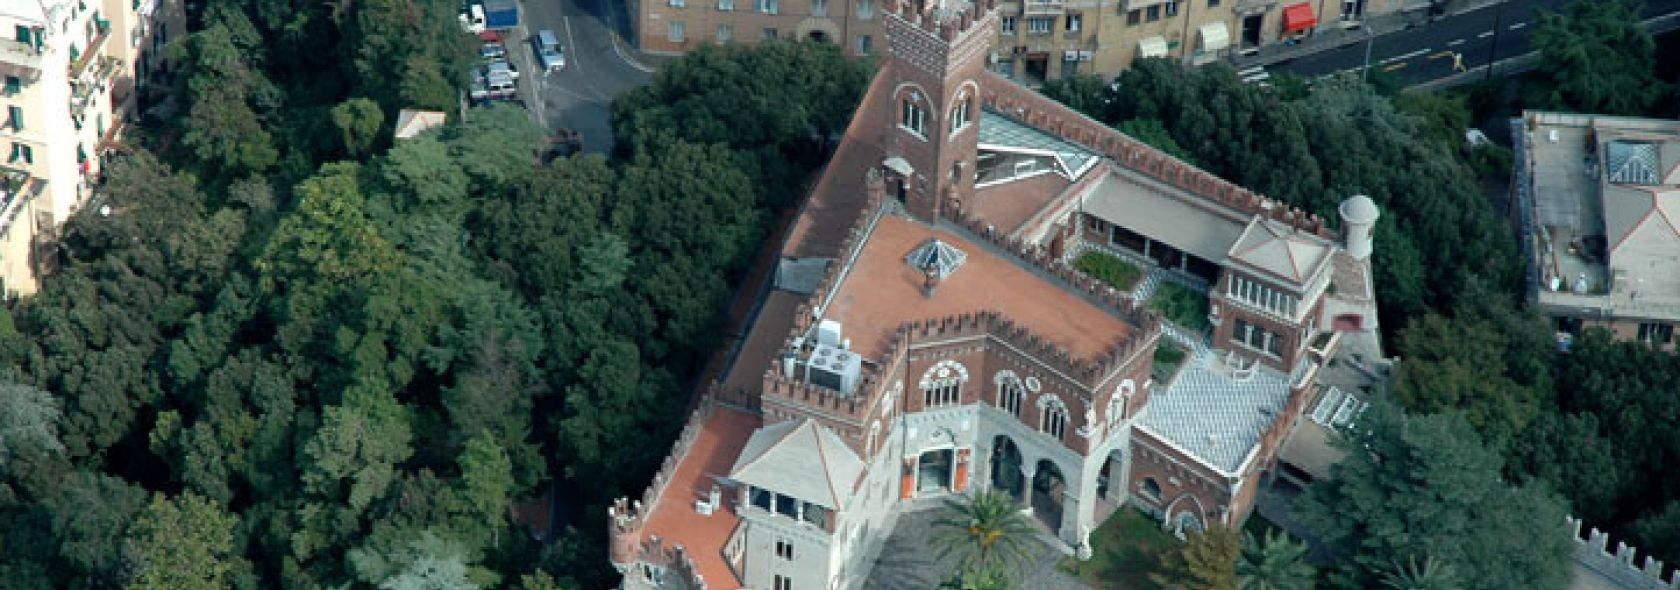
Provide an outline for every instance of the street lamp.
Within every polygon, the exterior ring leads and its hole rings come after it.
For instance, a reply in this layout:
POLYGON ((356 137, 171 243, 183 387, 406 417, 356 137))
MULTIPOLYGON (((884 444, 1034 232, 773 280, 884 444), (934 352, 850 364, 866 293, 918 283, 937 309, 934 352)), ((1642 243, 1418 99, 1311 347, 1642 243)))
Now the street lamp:
POLYGON ((1368 25, 1362 24, 1361 29, 1365 32, 1366 38, 1366 45, 1363 66, 1361 72, 1361 82, 1364 83, 1368 81, 1368 75, 1373 42, 1374 42, 1374 35, 1368 25))

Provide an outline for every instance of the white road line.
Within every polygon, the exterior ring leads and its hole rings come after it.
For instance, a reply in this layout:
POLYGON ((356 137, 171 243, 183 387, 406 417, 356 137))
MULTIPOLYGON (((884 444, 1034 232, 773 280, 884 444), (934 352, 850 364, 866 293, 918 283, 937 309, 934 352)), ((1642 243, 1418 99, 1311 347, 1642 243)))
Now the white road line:
POLYGON ((1390 57, 1380 61, 1379 64, 1386 65, 1394 62, 1401 61, 1417 57, 1428 53, 1432 50, 1429 48, 1424 48, 1397 56, 1390 57))
POLYGON ((1479 34, 1478 33, 1478 38, 1486 38, 1490 37, 1494 35, 1494 31, 1485 31, 1479 34))
POLYGON ((1510 25, 1510 30, 1517 30, 1524 27, 1528 24, 1524 22, 1521 22, 1510 25))
POLYGON ((1240 78, 1241 77, 1258 73, 1264 71, 1264 65, 1260 66, 1256 66, 1236 71, 1240 78))
POLYGON ((1456 46, 1465 43, 1465 39, 1456 39, 1449 42, 1448 41, 1447 46, 1451 47, 1452 46, 1456 46))
POLYGON ((563 22, 566 32, 568 51, 572 57, 568 61, 569 66, 577 69, 580 75, 582 74, 581 61, 580 57, 576 50, 576 38, 570 24, 569 16, 563 16, 563 22))

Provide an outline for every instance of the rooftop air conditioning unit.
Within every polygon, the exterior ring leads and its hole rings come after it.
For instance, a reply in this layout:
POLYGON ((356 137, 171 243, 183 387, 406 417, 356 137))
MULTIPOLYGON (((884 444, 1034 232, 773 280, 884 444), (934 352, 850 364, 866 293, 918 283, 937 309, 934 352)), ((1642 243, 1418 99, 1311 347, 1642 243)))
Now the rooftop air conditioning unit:
POLYGON ((856 353, 820 344, 812 353, 806 368, 805 383, 830 389, 845 395, 853 395, 861 374, 861 357, 856 353))
POLYGON ((818 346, 839 347, 842 341, 842 326, 840 322, 833 320, 825 319, 820 321, 818 327, 817 342, 818 346))

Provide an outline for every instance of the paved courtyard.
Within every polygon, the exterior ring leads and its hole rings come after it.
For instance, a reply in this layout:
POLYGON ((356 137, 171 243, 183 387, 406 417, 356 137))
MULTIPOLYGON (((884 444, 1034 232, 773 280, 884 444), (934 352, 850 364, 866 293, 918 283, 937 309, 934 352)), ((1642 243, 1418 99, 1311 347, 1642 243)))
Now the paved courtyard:
MULTIPOLYGON (((864 586, 872 590, 927 590, 935 588, 955 570, 955 557, 939 561, 929 542, 935 530, 931 523, 940 515, 940 508, 930 508, 901 515, 894 533, 887 541, 864 586)), ((1023 582, 1021 587, 1037 590, 1091 590, 1071 575, 1059 569, 1058 564, 1067 556, 1062 550, 1050 544, 1053 540, 1047 536, 1039 542, 1031 543, 1027 570, 1017 579, 1023 582)))

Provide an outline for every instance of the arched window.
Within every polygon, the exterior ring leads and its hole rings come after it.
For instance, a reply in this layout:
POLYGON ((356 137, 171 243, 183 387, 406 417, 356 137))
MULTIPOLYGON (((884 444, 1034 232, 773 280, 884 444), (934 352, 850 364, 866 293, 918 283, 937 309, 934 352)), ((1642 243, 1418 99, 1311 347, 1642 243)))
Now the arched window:
POLYGON ((1140 486, 1140 492, 1146 498, 1154 502, 1160 502, 1162 495, 1162 491, 1157 481, 1153 478, 1145 478, 1140 486))
POLYGON ((901 99, 901 119, 900 126, 917 135, 925 137, 926 108, 922 103, 922 98, 919 92, 912 91, 901 99))
POLYGON ((1115 393, 1111 398, 1107 412, 1107 416, 1110 429, 1115 428, 1123 420, 1131 398, 1137 388, 1133 379, 1125 379, 1118 387, 1115 393))
POLYGON ((1060 441, 1063 437, 1068 420, 1066 405, 1058 398, 1051 394, 1047 393, 1039 398, 1037 404, 1041 411, 1040 431, 1047 433, 1060 441))
POLYGON ((876 452, 876 447, 881 429, 881 424, 878 419, 871 424, 868 434, 865 450, 866 454, 872 455, 876 452))
POLYGON ((953 134, 963 129, 969 124, 970 120, 972 105, 972 97, 965 90, 951 108, 950 119, 951 123, 950 132, 953 134))
POLYGON ((961 403, 961 385, 968 380, 968 373, 965 367, 956 361, 947 359, 939 362, 928 369, 922 377, 919 384, 924 394, 924 408, 933 408, 961 403))
POLYGON ((1007 412, 1013 416, 1019 416, 1022 400, 1026 394, 1021 379, 1012 371, 1005 370, 998 373, 994 380, 998 388, 998 394, 997 407, 1007 412))

